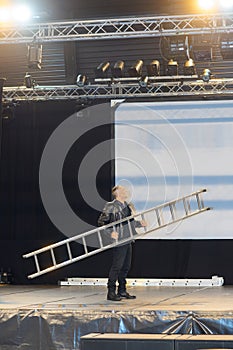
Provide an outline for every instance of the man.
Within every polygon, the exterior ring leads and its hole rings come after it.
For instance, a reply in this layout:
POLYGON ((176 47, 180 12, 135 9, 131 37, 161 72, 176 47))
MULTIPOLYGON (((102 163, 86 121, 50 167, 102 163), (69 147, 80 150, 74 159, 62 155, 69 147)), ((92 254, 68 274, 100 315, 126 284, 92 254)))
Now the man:
MULTIPOLYGON (((134 299, 137 297, 129 294, 126 290, 126 278, 131 265, 132 249, 132 244, 130 241, 112 249, 113 253, 113 257, 108 280, 108 289, 107 300, 119 301, 123 298, 130 299, 134 299), (116 281, 118 281, 118 292, 116 295, 116 281)), ((129 194, 126 188, 120 185, 113 187, 112 192, 114 199, 113 201, 106 204, 98 220, 98 225, 101 226, 123 219, 132 215, 133 213, 133 205, 127 203, 127 201, 129 194)), ((109 234, 112 240, 118 240, 130 236, 128 222, 117 224, 115 230, 110 230, 109 234)), ((136 235, 135 227, 143 227, 147 225, 143 220, 140 222, 133 220, 131 222, 132 233, 136 235)))

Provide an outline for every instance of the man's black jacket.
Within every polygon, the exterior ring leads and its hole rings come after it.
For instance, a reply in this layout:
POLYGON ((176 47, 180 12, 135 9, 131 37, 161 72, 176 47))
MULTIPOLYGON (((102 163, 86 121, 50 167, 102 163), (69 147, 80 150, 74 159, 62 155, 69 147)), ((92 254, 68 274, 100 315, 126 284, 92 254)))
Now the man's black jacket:
MULTIPOLYGON (((131 204, 124 203, 126 204, 122 204, 117 200, 116 199, 111 202, 107 202, 98 220, 98 226, 102 226, 125 218, 132 215, 132 209, 130 205, 131 204)), ((129 235, 129 228, 127 220, 126 222, 116 225, 115 229, 119 234, 119 238, 128 237, 129 235)), ((137 234, 135 227, 141 227, 141 225, 139 221, 135 221, 134 219, 130 219, 133 235, 137 234)), ((110 232, 115 231, 111 228, 107 230, 106 229, 107 233, 112 233, 110 232)))

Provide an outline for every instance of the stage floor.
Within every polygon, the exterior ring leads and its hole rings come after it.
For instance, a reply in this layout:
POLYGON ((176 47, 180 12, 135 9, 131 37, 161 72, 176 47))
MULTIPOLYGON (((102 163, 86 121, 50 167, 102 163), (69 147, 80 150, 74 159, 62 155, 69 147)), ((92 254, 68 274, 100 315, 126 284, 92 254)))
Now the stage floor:
POLYGON ((100 286, 26 286, 0 285, 0 350, 23 350, 28 349, 35 350, 80 350, 80 337, 90 333, 139 334, 193 334, 228 335, 233 334, 233 286, 209 287, 128 287, 129 292, 137 296, 137 300, 123 300, 119 302, 106 301, 106 287, 100 286))
POLYGON ((0 309, 54 309, 81 310, 85 309, 99 311, 103 310, 108 311, 117 310, 128 311, 132 310, 137 311, 165 310, 176 311, 202 311, 209 312, 220 311, 233 312, 233 286, 209 287, 134 287, 127 288, 129 292, 136 295, 138 299, 132 300, 128 300, 124 299, 119 302, 106 301, 106 287, 100 286, 26 286, 0 285, 0 309))

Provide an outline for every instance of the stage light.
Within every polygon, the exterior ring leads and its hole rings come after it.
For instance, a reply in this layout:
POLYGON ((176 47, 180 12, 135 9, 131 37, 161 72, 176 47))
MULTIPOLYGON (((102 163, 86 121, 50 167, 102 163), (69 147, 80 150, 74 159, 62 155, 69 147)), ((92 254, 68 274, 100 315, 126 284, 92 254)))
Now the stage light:
POLYGON ((32 15, 31 11, 29 7, 25 5, 20 5, 12 8, 12 14, 13 20, 23 22, 29 21, 32 17, 32 15))
POLYGON ((95 70, 96 78, 105 78, 107 77, 107 73, 110 67, 110 62, 106 61, 105 61, 101 63, 100 63, 95 70))
POLYGON ((174 59, 170 59, 167 66, 167 74, 171 76, 175 76, 178 75, 178 62, 173 60, 174 59))
POLYGON ((139 85, 142 87, 147 87, 149 81, 149 77, 147 76, 143 76, 139 82, 139 85))
POLYGON ((227 9, 233 7, 233 0, 220 0, 220 6, 227 9))
POLYGON ((32 69, 41 69, 42 59, 42 44, 32 43, 28 45, 28 67, 32 69))
POLYGON ((204 82, 209 82, 210 79, 212 74, 211 75, 211 71, 208 69, 204 69, 202 76, 203 83, 204 82))
POLYGON ((213 36, 211 33, 210 35, 200 36, 193 36, 192 39, 191 43, 192 47, 192 57, 194 58, 195 62, 198 62, 211 61, 213 57, 213 47, 218 45, 218 36, 213 36))
POLYGON ((24 78, 24 83, 27 89, 28 88, 32 88, 33 86, 33 81, 31 75, 28 73, 27 72, 24 78))
POLYGON ((163 56, 167 59, 171 57, 176 60, 181 60, 183 61, 190 57, 190 52, 189 37, 187 36, 181 35, 183 36, 166 37, 162 37, 160 43, 160 47, 162 55, 163 56))
POLYGON ((149 64, 147 66, 147 70, 148 76, 156 76, 160 75, 160 62, 158 60, 154 60, 149 64))
POLYGON ((124 61, 120 60, 118 61, 114 64, 114 65, 112 69, 112 74, 114 78, 122 78, 124 74, 124 65, 125 65, 124 61))
POLYGON ((5 23, 10 21, 11 17, 10 9, 5 7, 1 7, 0 10, 0 22, 5 23))
POLYGON ((2 112, 2 119, 6 121, 10 121, 14 119, 15 118, 15 114, 14 107, 10 105, 5 106, 7 107, 3 107, 2 112))
POLYGON ((196 69, 195 64, 192 58, 188 59, 184 64, 184 75, 195 75, 196 73, 196 69))
POLYGON ((183 60, 188 58, 189 56, 189 43, 188 36, 184 37, 172 37, 169 39, 170 43, 169 45, 168 52, 169 53, 167 57, 173 57, 174 59, 183 60))
POLYGON ((231 35, 227 34, 226 35, 222 35, 220 39, 220 51, 223 58, 224 59, 232 59, 233 57, 233 37, 231 35))
POLYGON ((84 75, 80 74, 77 76, 76 84, 77 82, 77 86, 82 87, 84 87, 86 83, 87 79, 88 78, 84 75))
POLYGON ((15 22, 25 22, 29 21, 32 17, 32 13, 29 7, 25 5, 17 5, 19 6, 0 7, 0 23, 15 22))
POLYGON ((129 68, 128 72, 131 77, 140 77, 142 74, 143 60, 138 60, 129 68))
POLYGON ((215 6, 215 0, 199 0, 198 3, 199 7, 204 10, 210 10, 214 8, 215 6))

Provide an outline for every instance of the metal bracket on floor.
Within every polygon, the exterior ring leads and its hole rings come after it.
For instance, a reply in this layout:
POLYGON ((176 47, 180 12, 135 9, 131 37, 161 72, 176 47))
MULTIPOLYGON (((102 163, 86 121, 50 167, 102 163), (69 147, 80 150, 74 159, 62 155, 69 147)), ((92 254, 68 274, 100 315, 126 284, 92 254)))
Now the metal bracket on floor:
MULTIPOLYGON (((224 282, 224 277, 212 276, 212 279, 201 279, 203 278, 195 279, 142 279, 138 278, 134 279, 127 279, 127 286, 147 287, 151 286, 156 287, 199 287, 197 286, 204 287, 218 287, 223 286, 224 282)), ((59 286, 107 286, 107 278, 69 278, 65 281, 59 281, 59 286)))

